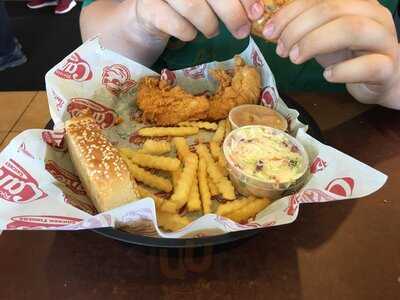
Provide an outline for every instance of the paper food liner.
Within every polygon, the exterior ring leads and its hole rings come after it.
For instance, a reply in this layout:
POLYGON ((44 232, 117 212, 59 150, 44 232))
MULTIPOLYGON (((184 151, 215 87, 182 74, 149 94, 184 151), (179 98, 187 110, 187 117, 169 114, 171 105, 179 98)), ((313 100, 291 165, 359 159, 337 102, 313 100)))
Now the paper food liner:
MULTIPOLYGON (((334 149, 319 142, 306 133, 307 127, 298 120, 298 112, 288 108, 278 93, 273 75, 258 47, 251 38, 246 50, 240 54, 246 63, 257 67, 261 72, 263 83, 261 103, 278 111, 289 120, 291 133, 305 146, 310 158, 310 177, 307 183, 298 193, 275 201, 247 224, 243 225, 214 214, 204 215, 180 231, 171 233, 164 232, 157 227, 155 205, 151 198, 143 199, 101 214, 91 215, 97 212, 86 194, 75 172, 63 140, 63 122, 83 109, 90 108, 96 120, 113 143, 120 146, 134 146, 138 144, 136 132, 141 125, 135 122, 137 82, 144 76, 157 74, 147 68, 100 46, 98 39, 92 39, 81 46, 46 74, 46 84, 51 116, 55 124, 55 131, 37 129, 25 131, 12 140, 0 156, 0 230, 34 229, 59 230, 76 230, 93 228, 129 226, 130 231, 138 234, 168 238, 197 237, 292 223, 297 217, 300 203, 328 202, 363 197, 376 191, 385 183, 387 177, 378 171, 334 149), (113 126, 118 116, 124 120, 120 125, 113 126)), ((214 68, 233 69, 234 63, 233 59, 223 62, 215 62, 173 72, 164 69, 162 77, 180 85, 193 94, 216 90, 216 82, 208 76, 208 70, 214 68)))

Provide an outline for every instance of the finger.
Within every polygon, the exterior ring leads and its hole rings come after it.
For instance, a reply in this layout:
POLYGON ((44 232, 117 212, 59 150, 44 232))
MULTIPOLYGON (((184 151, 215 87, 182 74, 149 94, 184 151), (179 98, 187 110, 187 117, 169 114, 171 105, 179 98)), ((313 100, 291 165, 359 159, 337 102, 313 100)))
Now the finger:
POLYGON ((370 18, 381 24, 387 28, 391 28, 392 18, 388 19, 382 9, 379 13, 379 7, 375 4, 365 1, 352 1, 351 6, 345 1, 324 1, 307 10, 290 22, 283 30, 279 38, 287 50, 289 49, 308 33, 337 18, 344 16, 356 15, 370 18))
MULTIPOLYGON (((395 43, 395 38, 380 24, 370 19, 356 16, 347 16, 335 20, 315 30, 308 34, 295 45, 292 48, 289 53, 289 57, 293 63, 298 64, 302 63, 318 55, 330 53, 341 50, 349 49, 356 51, 366 51, 387 54, 394 58, 396 48, 395 43)), ((278 42, 277 52, 286 51, 280 40, 278 42)))
POLYGON ((181 15, 185 18, 207 37, 210 38, 216 36, 218 33, 218 20, 216 16, 210 7, 205 0, 166 0, 167 3, 173 8, 181 15))
POLYGON ((214 11, 218 16, 224 23, 232 34, 237 38, 240 39, 247 37, 250 33, 250 29, 251 25, 244 9, 240 1, 238 0, 225 1, 217 0, 207 0, 209 4, 214 11))
POLYGON ((147 27, 150 32, 157 34, 158 31, 177 38, 183 41, 191 41, 196 37, 197 31, 193 25, 177 12, 167 3, 161 0, 143 0, 141 1, 137 1, 136 13, 140 22, 147 27))
POLYGON ((246 12, 249 19, 254 21, 262 17, 264 13, 264 5, 262 1, 258 0, 241 0, 241 2, 246 12))
POLYGON ((270 40, 276 40, 281 34, 283 30, 291 21, 318 2, 318 0, 297 0, 289 3, 281 8, 276 12, 273 15, 267 23, 264 29, 263 33, 266 38, 270 40))
POLYGON ((392 77, 394 70, 394 62, 390 57, 380 54, 369 54, 352 59, 326 68, 324 72, 324 76, 327 81, 335 83, 363 83, 378 84, 386 82, 392 77))

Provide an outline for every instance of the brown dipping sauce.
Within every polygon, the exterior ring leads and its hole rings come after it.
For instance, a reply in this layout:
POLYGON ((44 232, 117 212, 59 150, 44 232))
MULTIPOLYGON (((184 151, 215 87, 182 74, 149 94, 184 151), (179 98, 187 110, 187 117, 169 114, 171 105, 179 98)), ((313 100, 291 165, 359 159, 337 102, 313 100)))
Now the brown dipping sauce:
POLYGON ((233 128, 234 129, 245 126, 250 125, 261 125, 270 127, 284 131, 287 131, 288 127, 288 123, 286 119, 280 114, 274 110, 264 106, 258 105, 242 105, 236 107, 232 109, 229 115, 229 120, 233 128))

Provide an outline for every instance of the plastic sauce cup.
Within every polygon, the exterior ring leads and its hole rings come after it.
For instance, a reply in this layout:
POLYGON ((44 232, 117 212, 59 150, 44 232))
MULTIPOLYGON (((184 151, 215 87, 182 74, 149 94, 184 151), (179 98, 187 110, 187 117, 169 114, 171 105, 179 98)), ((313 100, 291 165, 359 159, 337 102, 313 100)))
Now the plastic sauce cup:
POLYGON ((287 131, 288 127, 288 123, 286 119, 281 114, 274 110, 264 106, 260 105, 250 105, 241 105, 234 108, 230 111, 229 116, 229 120, 231 124, 233 129, 245 126, 252 125, 261 125, 270 127, 278 129, 283 131, 287 131))
POLYGON ((229 175, 238 192, 245 196, 266 197, 274 200, 297 191, 303 186, 309 174, 309 161, 307 153, 301 143, 288 134, 280 130, 265 126, 252 125, 238 128, 232 131, 226 138, 223 145, 223 150, 228 166, 229 175))

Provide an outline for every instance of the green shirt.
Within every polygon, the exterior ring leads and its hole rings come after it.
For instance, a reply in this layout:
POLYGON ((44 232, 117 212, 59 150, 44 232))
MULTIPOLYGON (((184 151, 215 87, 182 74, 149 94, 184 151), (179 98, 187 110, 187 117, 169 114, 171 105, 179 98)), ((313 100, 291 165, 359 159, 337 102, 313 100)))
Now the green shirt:
MULTIPOLYGON (((181 42, 174 38, 170 40, 169 44, 164 52, 153 67, 154 70, 158 72, 163 68, 167 68, 173 70, 193 66, 212 61, 218 61, 230 59, 236 54, 241 52, 248 46, 248 39, 240 40, 235 39, 221 22, 220 27, 220 35, 212 39, 207 39, 200 33, 193 42, 185 43, 181 42)), ((315 60, 311 60, 301 65, 292 64, 288 59, 281 58, 275 54, 276 45, 255 37, 254 39, 262 52, 272 71, 275 77, 279 90, 284 92, 291 91, 344 91, 344 84, 332 84, 325 81, 322 75, 323 69, 315 60)), ((382 0, 378 1, 394 13, 399 0, 382 0)), ((85 6, 96 0, 84 0, 83 6, 85 6)))

